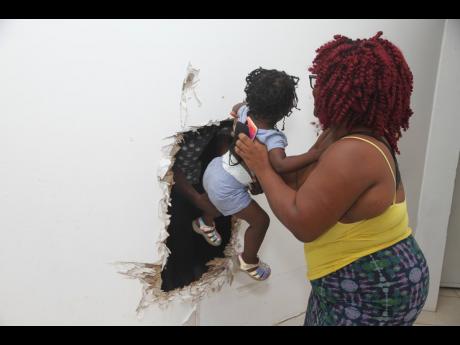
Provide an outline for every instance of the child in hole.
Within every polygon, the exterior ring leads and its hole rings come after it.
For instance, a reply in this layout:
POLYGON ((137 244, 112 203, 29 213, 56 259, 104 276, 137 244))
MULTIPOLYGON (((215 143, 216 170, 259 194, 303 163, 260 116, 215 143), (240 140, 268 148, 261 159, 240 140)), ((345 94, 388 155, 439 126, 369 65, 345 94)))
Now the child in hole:
MULTIPOLYGON (((267 146, 270 161, 277 174, 287 174, 298 170, 314 162, 318 159, 320 152, 313 150, 300 155, 287 157, 285 151, 287 144, 287 139, 284 133, 277 129, 276 124, 283 119, 283 131, 285 117, 289 116, 297 104, 296 90, 298 79, 281 71, 258 68, 250 73, 246 79, 247 84, 245 88, 246 102, 240 103, 233 107, 231 114, 234 118, 234 130, 237 121, 246 124, 249 116, 257 127, 256 138, 267 146)), ((260 260, 257 255, 269 226, 270 220, 266 212, 250 197, 249 190, 251 186, 257 185, 257 181, 241 159, 234 151, 234 146, 238 136, 233 132, 234 138, 229 150, 221 156, 214 158, 207 167, 203 176, 203 186, 212 204, 225 216, 232 215, 246 221, 249 225, 244 238, 244 250, 238 257, 240 268, 256 280, 265 280, 270 276, 271 270, 269 266, 260 260)), ((214 216, 205 212, 202 216, 192 222, 194 231, 203 236, 210 245, 217 246, 221 245, 221 238, 215 227, 214 216)))

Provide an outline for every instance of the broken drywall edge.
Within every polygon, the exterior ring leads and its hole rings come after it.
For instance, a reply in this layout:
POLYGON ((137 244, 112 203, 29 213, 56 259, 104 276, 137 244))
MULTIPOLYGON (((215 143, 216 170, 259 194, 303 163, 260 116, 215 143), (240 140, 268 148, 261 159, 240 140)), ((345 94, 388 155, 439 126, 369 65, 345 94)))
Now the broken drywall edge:
POLYGON ((183 81, 182 88, 180 104, 180 112, 181 128, 185 128, 187 123, 188 115, 188 101, 192 98, 187 96, 192 93, 198 105, 200 108, 202 104, 196 93, 196 88, 198 84, 199 80, 198 78, 200 70, 193 67, 189 61, 187 68, 185 77, 183 81))
POLYGON ((159 203, 158 216, 164 225, 159 234, 156 244, 158 259, 155 263, 127 262, 115 262, 120 268, 119 273, 131 279, 138 279, 142 285, 142 296, 136 311, 139 318, 143 318, 143 311, 151 305, 155 304, 165 309, 169 302, 177 299, 187 302, 198 303, 207 293, 219 291, 227 283, 231 286, 233 279, 233 259, 237 254, 239 246, 237 233, 241 222, 232 217, 232 232, 230 241, 224 251, 225 258, 216 258, 207 263, 209 270, 198 280, 184 287, 166 292, 161 290, 161 273, 165 266, 170 253, 169 249, 166 245, 166 240, 169 236, 168 229, 170 218, 167 207, 171 205, 170 195, 174 180, 172 169, 175 161, 175 155, 179 151, 185 132, 194 131, 206 126, 219 125, 221 120, 212 120, 203 126, 191 126, 163 140, 173 141, 162 147, 161 151, 163 155, 157 171, 157 178, 163 197, 159 203))
POLYGON ((136 311, 141 319, 143 310, 154 304, 163 309, 168 307, 168 303, 174 300, 179 300, 186 302, 197 303, 210 292, 215 292, 220 291, 225 284, 231 285, 233 281, 233 259, 237 253, 236 248, 238 247, 237 238, 237 230, 239 226, 239 221, 233 219, 231 240, 224 250, 225 258, 216 258, 207 263, 209 270, 198 280, 184 287, 166 292, 161 289, 161 282, 162 261, 161 259, 152 264, 135 262, 118 262, 114 264, 125 270, 117 271, 130 279, 138 279, 143 286, 142 296, 136 311))

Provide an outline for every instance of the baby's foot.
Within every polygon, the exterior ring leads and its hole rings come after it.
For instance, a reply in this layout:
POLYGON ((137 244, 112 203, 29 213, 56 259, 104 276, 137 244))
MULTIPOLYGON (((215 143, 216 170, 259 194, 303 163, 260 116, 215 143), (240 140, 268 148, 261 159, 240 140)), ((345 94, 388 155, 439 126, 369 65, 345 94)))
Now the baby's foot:
POLYGON ((220 234, 217 231, 213 222, 213 226, 210 226, 206 225, 202 217, 199 217, 192 222, 192 226, 195 232, 203 236, 208 243, 213 246, 219 246, 222 242, 220 234))
POLYGON ((268 279, 271 273, 271 269, 269 265, 263 262, 259 259, 259 262, 256 264, 248 264, 243 260, 242 255, 243 254, 239 254, 238 257, 240 268, 240 269, 244 271, 255 280, 262 281, 268 279))

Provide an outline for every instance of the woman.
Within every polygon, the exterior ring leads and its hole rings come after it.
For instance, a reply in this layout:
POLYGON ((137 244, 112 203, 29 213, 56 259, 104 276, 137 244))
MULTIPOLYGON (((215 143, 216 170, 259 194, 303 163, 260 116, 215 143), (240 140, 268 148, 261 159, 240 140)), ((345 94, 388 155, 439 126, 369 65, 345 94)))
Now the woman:
POLYGON ((370 39, 354 40, 338 35, 330 42, 320 47, 310 69, 314 100, 314 113, 324 131, 314 146, 326 149, 316 164, 298 172, 294 177, 277 175, 270 165, 265 146, 241 134, 236 151, 257 177, 273 212, 292 234, 305 244, 305 255, 312 288, 304 325, 412 325, 427 299, 429 277, 426 261, 409 228, 405 194, 394 152, 399 153, 397 143, 411 116, 410 100, 413 84, 412 74, 400 50, 382 37, 380 32, 370 39))

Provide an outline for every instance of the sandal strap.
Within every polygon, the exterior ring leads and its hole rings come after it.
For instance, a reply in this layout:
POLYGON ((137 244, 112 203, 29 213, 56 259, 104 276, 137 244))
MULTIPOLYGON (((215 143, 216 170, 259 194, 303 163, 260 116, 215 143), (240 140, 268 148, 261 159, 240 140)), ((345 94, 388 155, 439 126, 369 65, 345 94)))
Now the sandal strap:
POLYGON ((203 231, 215 231, 215 224, 213 221, 213 226, 207 226, 202 217, 200 217, 198 218, 199 226, 203 231))
POLYGON ((249 272, 248 273, 252 276, 258 279, 265 280, 263 279, 267 278, 270 272, 270 270, 268 267, 264 267, 260 266, 258 268, 253 271, 249 272))
POLYGON ((219 239, 217 235, 215 234, 211 234, 213 235, 208 235, 208 239, 209 238, 213 241, 217 241, 219 239))
POLYGON ((219 241, 219 234, 216 229, 214 223, 214 226, 209 226, 205 224, 203 218, 199 216, 198 220, 200 227, 200 228, 212 242, 216 242, 219 241))
POLYGON ((192 226, 194 230, 194 231, 203 236, 206 240, 206 241, 212 245, 216 245, 216 246, 220 245, 222 239, 215 226, 215 223, 213 222, 214 226, 209 226, 205 224, 203 218, 199 217, 192 222, 192 226))
MULTIPOLYGON (((247 264, 243 259, 241 254, 239 255, 238 255, 240 266, 240 268, 246 271, 247 271, 254 268, 259 267, 261 263, 260 258, 259 261, 257 264, 247 264)), ((247 273, 251 273, 253 272, 249 272, 247 273)))
POLYGON ((258 280, 264 280, 270 275, 271 271, 270 267, 259 259, 259 262, 256 264, 247 264, 243 259, 241 253, 238 257, 240 265, 240 269, 246 271, 249 275, 258 280))

